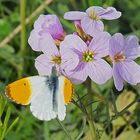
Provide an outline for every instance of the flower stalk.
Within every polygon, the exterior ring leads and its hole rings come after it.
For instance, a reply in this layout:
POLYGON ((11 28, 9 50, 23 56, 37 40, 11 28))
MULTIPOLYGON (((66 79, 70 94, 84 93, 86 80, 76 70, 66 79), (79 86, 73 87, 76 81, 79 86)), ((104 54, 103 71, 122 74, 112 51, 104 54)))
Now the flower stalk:
MULTIPOLYGON (((23 56, 25 52, 27 42, 26 37, 26 0, 20 0, 20 12, 21 22, 21 26, 20 41, 20 49, 19 54, 23 56)), ((21 77, 22 75, 22 74, 24 63, 25 62, 21 61, 21 64, 18 69, 18 77, 21 77)))
POLYGON ((21 22, 22 27, 21 32, 21 47, 20 52, 23 53, 24 53, 26 46, 27 41, 26 40, 26 20, 25 22, 26 16, 26 0, 21 0, 20 3, 20 8, 21 22))
MULTIPOLYGON (((88 113, 87 120, 89 125, 91 136, 91 140, 97 140, 98 138, 97 139, 96 129, 94 125, 93 116, 92 105, 90 105, 89 107, 88 105, 87 112, 88 113)), ((89 77, 86 82, 87 91, 88 93, 87 104, 91 103, 92 101, 93 96, 92 96, 91 92, 92 94, 92 89, 91 80, 89 77)))

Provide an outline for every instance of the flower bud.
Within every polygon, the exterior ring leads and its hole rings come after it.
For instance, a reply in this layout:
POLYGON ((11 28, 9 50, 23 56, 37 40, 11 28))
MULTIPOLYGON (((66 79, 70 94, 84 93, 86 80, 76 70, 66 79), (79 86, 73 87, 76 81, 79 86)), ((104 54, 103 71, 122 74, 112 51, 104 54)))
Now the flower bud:
POLYGON ((55 41, 56 45, 58 45, 59 47, 60 42, 64 39, 65 33, 61 24, 57 16, 55 15, 40 15, 38 19, 36 20, 34 24, 34 28, 30 34, 28 41, 29 44, 34 51, 42 51, 40 45, 40 40, 45 37, 45 34, 48 33, 52 36, 55 41))
POLYGON ((35 21, 34 28, 36 30, 38 30, 40 35, 44 33, 49 32, 52 36, 53 38, 58 40, 62 40, 65 34, 64 30, 57 16, 55 15, 40 15, 36 22, 35 21))

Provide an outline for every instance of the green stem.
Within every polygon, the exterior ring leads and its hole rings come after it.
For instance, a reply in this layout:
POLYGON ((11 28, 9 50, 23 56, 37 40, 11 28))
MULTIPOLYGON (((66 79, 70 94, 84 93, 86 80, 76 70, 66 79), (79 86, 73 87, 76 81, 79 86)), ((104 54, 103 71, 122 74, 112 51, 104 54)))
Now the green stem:
POLYGON ((90 130, 91 136, 91 140, 97 140, 97 137, 95 127, 92 120, 90 119, 89 118, 88 122, 90 130))
POLYGON ((115 96, 113 92, 111 92, 111 99, 114 109, 115 114, 116 116, 118 112, 115 99, 115 96))
POLYGON ((60 119, 56 119, 59 124, 64 131, 67 136, 69 140, 73 140, 69 133, 63 125, 59 120, 60 119))
POLYGON ((125 113, 131 106, 140 101, 140 98, 138 98, 133 101, 122 110, 121 111, 117 113, 117 115, 112 116, 112 117, 109 121, 111 122, 109 123, 108 124, 105 128, 104 130, 106 130, 106 128, 110 126, 108 125, 113 121, 117 119, 119 118, 117 117, 119 117, 125 113))
POLYGON ((26 46, 26 21, 25 23, 26 15, 26 0, 21 0, 20 3, 20 9, 21 23, 22 28, 21 33, 21 48, 20 49, 21 53, 24 53, 26 46))
MULTIPOLYGON (((26 0, 20 0, 20 10, 21 24, 21 32, 20 37, 21 41, 20 48, 20 53, 19 51, 20 55, 22 55, 23 56, 25 52, 26 44, 26 0)), ((18 70, 20 71, 18 75, 19 75, 19 78, 22 74, 22 69, 18 70)), ((24 64, 22 62, 22 68, 24 64)))
POLYGON ((50 138, 49 126, 48 122, 44 122, 44 140, 46 140, 50 138))
MULTIPOLYGON (((89 125, 91 136, 91 140, 97 140, 98 139, 97 136, 96 131, 93 120, 94 120, 93 117, 92 104, 90 107, 89 105, 87 109, 88 115, 87 120, 89 125)), ((91 79, 88 78, 87 81, 86 85, 88 94, 87 103, 87 104, 91 103, 92 99, 93 101, 92 90, 91 83, 91 79)))

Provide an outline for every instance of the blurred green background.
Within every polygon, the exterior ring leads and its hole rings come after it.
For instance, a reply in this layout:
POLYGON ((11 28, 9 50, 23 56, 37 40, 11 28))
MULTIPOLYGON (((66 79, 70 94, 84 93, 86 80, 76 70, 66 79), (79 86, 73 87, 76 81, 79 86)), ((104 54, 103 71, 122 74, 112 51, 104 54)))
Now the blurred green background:
MULTIPOLYGON (((6 140, 67 140, 71 139, 76 140, 90 140, 89 129, 84 116, 78 107, 77 107, 72 103, 67 106, 67 115, 65 120, 61 124, 56 119, 49 122, 40 121, 33 117, 28 107, 17 105, 11 102, 5 98, 4 93, 5 85, 14 81, 20 78, 33 75, 37 75, 37 72, 34 66, 34 59, 40 54, 31 50, 27 42, 30 33, 33 28, 33 24, 40 14, 56 14, 60 19, 65 29, 68 33, 72 33, 74 31, 74 27, 71 22, 64 20, 63 16, 66 11, 77 10, 86 10, 89 6, 96 5, 105 7, 114 6, 118 10, 122 12, 122 18, 112 21, 105 21, 105 30, 109 31, 112 34, 119 32, 123 33, 126 36, 132 34, 136 35, 140 38, 140 0, 53 0, 49 5, 45 5, 44 0, 0 0, 0 140, 3 138, 6 140), (25 18, 28 18, 28 24, 24 25, 25 18), (37 7, 41 8, 36 11, 37 7), (22 28, 18 25, 22 24, 22 28), (69 133, 66 136, 66 131, 69 133)), ((101 140, 140 140, 140 109, 139 104, 137 101, 140 95, 140 86, 132 86, 125 83, 125 90, 118 93, 113 86, 113 81, 111 80, 102 86, 97 86, 94 82, 92 85, 94 90, 93 97, 94 103, 92 103, 94 115, 94 119, 96 123, 98 135, 101 140), (134 105, 120 113, 127 105, 131 103, 134 105)), ((87 93, 83 85, 75 87, 80 97, 74 95, 74 99, 77 100, 87 93)), ((135 60, 139 63, 139 59, 135 60)))

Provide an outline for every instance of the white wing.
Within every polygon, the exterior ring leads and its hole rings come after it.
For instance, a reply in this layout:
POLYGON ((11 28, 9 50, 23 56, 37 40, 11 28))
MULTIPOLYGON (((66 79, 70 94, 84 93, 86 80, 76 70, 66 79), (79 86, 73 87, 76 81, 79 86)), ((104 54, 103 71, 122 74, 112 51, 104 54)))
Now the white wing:
POLYGON ((63 121, 61 120, 65 120, 64 119, 66 115, 66 109, 64 101, 64 78, 65 77, 61 76, 59 78, 59 83, 58 87, 59 85, 57 92, 57 97, 58 109, 57 107, 58 111, 57 109, 58 113, 57 111, 58 115, 57 113, 59 120, 63 121))
POLYGON ((55 111, 53 109, 53 93, 51 93, 51 92, 47 85, 47 77, 39 76, 32 76, 34 77, 29 77, 30 83, 31 81, 32 91, 31 104, 30 109, 33 115, 37 118, 41 120, 45 120, 48 121, 56 117, 57 115, 55 111))

